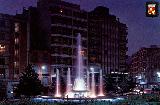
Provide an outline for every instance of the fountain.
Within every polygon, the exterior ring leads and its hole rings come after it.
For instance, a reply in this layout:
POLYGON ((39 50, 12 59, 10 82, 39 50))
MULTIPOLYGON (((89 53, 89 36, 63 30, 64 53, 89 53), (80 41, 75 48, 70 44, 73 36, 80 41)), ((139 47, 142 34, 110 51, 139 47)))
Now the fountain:
POLYGON ((97 96, 104 96, 103 89, 103 81, 102 70, 100 70, 100 80, 99 91, 99 95, 97 96))
POLYGON ((57 68, 56 73, 56 92, 55 97, 61 97, 60 88, 60 83, 59 74, 59 70, 57 68))
POLYGON ((78 91, 82 91, 86 90, 86 85, 84 79, 83 68, 84 70, 83 62, 82 53, 81 40, 81 36, 82 35, 78 34, 77 41, 77 47, 78 45, 77 54, 77 65, 76 66, 77 74, 76 78, 74 82, 73 90, 78 91))
POLYGON ((66 93, 67 93, 71 92, 72 88, 71 79, 70 68, 68 68, 67 75, 67 88, 66 93))
POLYGON ((90 84, 89 75, 89 71, 87 71, 87 89, 89 92, 90 88, 90 84))
MULTIPOLYGON (((88 97, 89 95, 89 91, 87 89, 86 83, 84 79, 84 72, 83 68, 84 70, 83 60, 82 51, 83 53, 81 43, 81 36, 82 35, 78 34, 77 39, 77 56, 76 69, 77 71, 76 76, 73 87, 72 91, 71 91, 67 93, 66 94, 67 97, 72 98, 78 98, 82 97, 80 98, 88 97)), ((68 81, 67 83, 69 83, 68 81)))
POLYGON ((95 90, 95 79, 94 68, 91 68, 92 77, 91 86, 91 98, 95 98, 96 97, 95 90))
MULTIPOLYGON (((70 98, 94 98, 98 97, 96 95, 95 78, 95 73, 94 68, 91 68, 91 75, 92 73, 91 82, 91 87, 90 84, 90 72, 88 70, 85 72, 84 69, 85 68, 83 64, 83 52, 85 51, 82 51, 81 40, 81 36, 82 35, 78 34, 77 39, 77 54, 76 71, 76 75, 72 86, 71 79, 71 72, 70 68, 68 68, 67 75, 67 81, 65 97, 70 98), (86 73, 87 78, 86 79, 84 78, 85 74, 84 73, 86 73)), ((59 89, 60 89, 59 75, 59 71, 57 68, 56 81, 56 93, 55 97, 61 97, 61 94, 59 89)), ((99 89, 100 89, 99 95, 102 96, 103 96, 103 89, 102 85, 103 87, 102 76, 102 71, 100 71, 100 85, 99 89)))

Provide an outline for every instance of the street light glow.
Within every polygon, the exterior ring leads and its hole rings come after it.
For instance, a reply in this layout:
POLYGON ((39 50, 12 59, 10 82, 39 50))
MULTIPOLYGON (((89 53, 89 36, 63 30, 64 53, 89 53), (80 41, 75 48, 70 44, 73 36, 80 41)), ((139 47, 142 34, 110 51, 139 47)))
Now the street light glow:
POLYGON ((91 72, 94 72, 94 68, 92 67, 90 67, 91 72))
POLYGON ((94 70, 94 68, 92 67, 89 68, 92 70, 94 70))
POLYGON ((160 77, 160 72, 157 72, 158 77, 160 77))
POLYGON ((42 70, 46 69, 46 66, 43 65, 41 68, 42 70))

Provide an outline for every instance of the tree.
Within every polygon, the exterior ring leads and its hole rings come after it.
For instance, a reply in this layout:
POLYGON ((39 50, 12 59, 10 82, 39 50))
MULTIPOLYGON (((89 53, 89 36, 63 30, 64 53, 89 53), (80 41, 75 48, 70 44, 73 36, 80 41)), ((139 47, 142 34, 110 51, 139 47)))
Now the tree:
POLYGON ((104 81, 104 85, 106 86, 104 86, 106 94, 107 93, 110 91, 114 92, 115 90, 115 85, 116 85, 114 80, 111 75, 106 75, 104 81))
POLYGON ((157 92, 159 93, 160 91, 160 87, 158 86, 153 86, 152 91, 154 92, 152 93, 157 92))
POLYGON ((123 93, 125 93, 130 91, 132 91, 130 90, 134 88, 136 84, 133 79, 132 77, 129 77, 123 74, 117 74, 119 75, 115 74, 112 74, 104 76, 107 77, 103 80, 105 80, 104 82, 106 93, 110 92, 117 93, 121 93, 123 96, 123 93))
POLYGON ((134 88, 135 88, 136 83, 131 76, 129 77, 125 77, 121 83, 119 83, 119 87, 120 87, 123 93, 125 93, 130 91, 134 88))
POLYGON ((17 95, 24 95, 28 97, 33 96, 40 95, 42 91, 43 87, 43 84, 42 86, 40 79, 39 81, 38 75, 32 67, 31 65, 28 65, 25 70, 25 72, 23 72, 21 78, 20 76, 19 84, 18 84, 16 89, 15 91, 17 95))

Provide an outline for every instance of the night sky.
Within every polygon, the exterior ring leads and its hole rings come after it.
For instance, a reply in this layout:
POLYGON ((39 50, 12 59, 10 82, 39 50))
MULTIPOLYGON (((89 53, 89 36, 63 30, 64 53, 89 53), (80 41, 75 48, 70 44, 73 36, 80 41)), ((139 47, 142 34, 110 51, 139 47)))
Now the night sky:
MULTIPOLYGON (((145 15, 145 2, 150 0, 81 0, 81 3, 80 0, 66 0, 66 1, 78 4, 80 4, 82 8, 88 11, 89 11, 96 7, 97 6, 105 6, 109 8, 110 9, 110 13, 115 15, 120 18, 120 21, 128 25, 128 45, 129 49, 128 50, 128 54, 130 55, 135 52, 141 47, 145 47, 156 44, 159 45, 160 45, 160 16, 155 18, 147 17, 145 15)), ((0 13, 13 14, 15 14, 17 10, 19 14, 21 12, 23 7, 34 6, 36 6, 36 0, 0 0, 0 13)), ((159 1, 160 3, 160 0, 156 0, 154 1, 159 1)))

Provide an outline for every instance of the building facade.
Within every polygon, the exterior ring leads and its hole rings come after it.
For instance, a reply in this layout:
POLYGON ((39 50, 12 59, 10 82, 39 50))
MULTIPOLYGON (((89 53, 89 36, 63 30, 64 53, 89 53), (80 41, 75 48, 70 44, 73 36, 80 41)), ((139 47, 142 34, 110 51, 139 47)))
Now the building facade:
POLYGON ((81 9, 80 5, 74 4, 59 0, 39 0, 37 3, 37 7, 30 7, 27 9, 23 9, 23 14, 18 14, 14 16, 4 15, 5 14, 0 15, 0 78, 7 78, 12 81, 8 82, 9 84, 7 91, 11 94, 13 94, 13 88, 14 82, 17 83, 20 75, 25 69, 28 64, 32 64, 37 72, 42 83, 45 86, 55 85, 56 73, 57 69, 60 70, 60 76, 65 80, 69 67, 71 71, 71 78, 75 78, 76 72, 77 46, 77 37, 79 33, 81 36, 82 50, 84 65, 84 71, 86 71, 90 68, 95 68, 95 79, 97 88, 98 90, 99 74, 99 70, 102 69, 104 74, 116 73, 121 72, 125 72, 126 68, 127 36, 127 26, 119 21, 115 16, 110 14, 108 8, 102 7, 96 7, 92 12, 87 12, 81 9))
POLYGON ((146 85, 147 83, 147 86, 152 85, 156 83, 156 84, 160 82, 159 80, 160 64, 160 47, 155 45, 153 45, 147 48, 147 47, 142 48, 134 54, 133 53, 132 58, 130 72, 133 76, 134 77, 137 79, 137 83, 141 84, 142 85, 146 85))
POLYGON ((46 87, 49 87, 47 86, 51 85, 51 81, 50 70, 50 58, 49 60, 50 56, 50 52, 49 54, 48 51, 43 50, 45 51, 34 50, 36 51, 32 51, 32 53, 30 53, 31 58, 30 61, 31 64, 34 65, 34 68, 39 75, 39 79, 40 79, 42 84, 46 87))
POLYGON ((12 70, 11 75, 11 79, 13 80, 17 80, 15 81, 19 80, 19 77, 22 72, 24 72, 25 69, 27 65, 27 22, 25 18, 20 14, 18 14, 14 16, 14 20, 13 23, 14 27, 13 32, 13 36, 11 41, 12 45, 10 46, 12 46, 11 51, 11 62, 14 62, 11 65, 12 70))
POLYGON ((89 64, 90 66, 95 65, 100 66, 100 67, 103 71, 105 74, 109 74, 112 72, 125 72, 126 68, 126 61, 127 43, 127 26, 124 24, 120 23, 116 16, 112 15, 109 14, 109 10, 108 8, 99 6, 100 7, 95 8, 93 11, 89 12, 88 19, 88 54, 89 64))
POLYGON ((10 42, 12 35, 13 23, 12 25, 13 21, 13 16, 8 15, 4 14, 0 14, 0 77, 1 79, 5 79, 9 78, 9 67, 10 61, 9 63, 10 57, 10 48, 11 42, 10 42))
POLYGON ((87 67, 88 60, 87 59, 87 53, 88 55, 87 48, 87 37, 88 33, 87 28, 87 12, 81 10, 79 5, 74 4, 66 2, 59 0, 39 0, 37 7, 40 14, 40 28, 42 32, 40 33, 45 33, 47 37, 48 41, 48 45, 50 50, 51 66, 51 77, 55 77, 56 70, 59 69, 61 73, 61 75, 66 75, 69 67, 71 70, 71 75, 75 74, 75 68, 77 44, 77 37, 78 33, 80 33, 82 37, 82 46, 84 53, 84 58, 83 56, 85 66, 87 67))
MULTIPOLYGON (((41 81, 43 85, 47 87, 50 83, 50 74, 49 76, 50 70, 50 63, 49 50, 47 44, 46 46, 47 41, 45 39, 45 35, 42 33, 40 33, 39 22, 39 15, 38 11, 36 7, 29 7, 28 9, 24 8, 22 14, 17 14, 15 17, 15 18, 18 22, 15 21, 16 24, 20 24, 19 27, 19 32, 16 32, 16 34, 19 34, 19 43, 21 47, 19 47, 19 54, 20 52, 21 56, 19 56, 19 61, 20 65, 19 68, 21 71, 19 72, 23 72, 25 68, 28 64, 30 64, 34 67, 35 71, 39 74, 39 78, 41 81)), ((17 58, 15 54, 14 57, 16 57, 17 58)))
POLYGON ((6 90, 7 82, 10 77, 10 54, 11 54, 10 50, 11 46, 10 47, 11 43, 12 32, 13 26, 13 16, 5 14, 0 14, 0 98, 3 97, 7 96, 6 95, 6 90))

